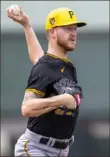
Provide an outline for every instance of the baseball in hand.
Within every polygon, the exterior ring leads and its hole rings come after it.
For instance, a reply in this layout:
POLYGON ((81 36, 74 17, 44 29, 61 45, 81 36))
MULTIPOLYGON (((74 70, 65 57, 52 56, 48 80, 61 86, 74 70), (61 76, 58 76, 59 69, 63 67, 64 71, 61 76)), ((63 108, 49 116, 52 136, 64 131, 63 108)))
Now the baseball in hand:
POLYGON ((21 15, 20 14, 20 7, 17 5, 12 5, 8 8, 11 10, 13 10, 13 14, 17 16, 21 15))

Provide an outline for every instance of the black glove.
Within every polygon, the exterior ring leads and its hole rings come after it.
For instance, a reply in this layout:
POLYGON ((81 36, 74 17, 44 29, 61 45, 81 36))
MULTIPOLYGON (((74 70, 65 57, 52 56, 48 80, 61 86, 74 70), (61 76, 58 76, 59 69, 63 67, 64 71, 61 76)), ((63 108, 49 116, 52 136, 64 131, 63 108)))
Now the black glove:
POLYGON ((58 94, 62 94, 66 93, 70 94, 75 98, 77 106, 78 105, 80 105, 82 97, 83 97, 82 90, 82 89, 79 85, 72 81, 66 78, 62 79, 54 84, 53 86, 57 93, 58 94))

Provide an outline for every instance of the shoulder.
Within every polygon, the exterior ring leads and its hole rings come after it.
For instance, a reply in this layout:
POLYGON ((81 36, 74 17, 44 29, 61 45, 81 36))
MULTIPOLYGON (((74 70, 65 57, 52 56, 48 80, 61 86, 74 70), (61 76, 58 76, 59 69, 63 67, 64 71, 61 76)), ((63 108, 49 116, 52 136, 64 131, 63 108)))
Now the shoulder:
POLYGON ((32 72, 36 72, 42 74, 46 74, 47 75, 51 73, 51 75, 54 71, 55 73, 55 67, 57 67, 59 65, 57 61, 51 57, 47 55, 45 55, 41 57, 37 63, 33 66, 32 71, 32 72))
POLYGON ((37 84, 34 86, 38 85, 39 86, 44 86, 44 84, 48 84, 49 81, 53 81, 52 77, 51 79, 51 74, 50 69, 46 63, 36 63, 38 64, 34 65, 31 71, 28 81, 28 85, 30 85, 30 83, 33 87, 33 84, 37 84))
POLYGON ((36 63, 36 65, 34 65, 31 71, 30 76, 32 78, 39 78, 47 76, 49 76, 50 72, 50 70, 49 66, 45 63, 36 63))
POLYGON ((50 58, 48 56, 44 55, 44 56, 40 58, 38 62, 34 65, 31 71, 29 79, 33 80, 33 79, 37 78, 36 79, 40 78, 39 79, 45 78, 46 79, 47 77, 47 80, 50 79, 54 78, 51 76, 54 76, 54 70, 52 66, 52 64, 50 64, 50 58))

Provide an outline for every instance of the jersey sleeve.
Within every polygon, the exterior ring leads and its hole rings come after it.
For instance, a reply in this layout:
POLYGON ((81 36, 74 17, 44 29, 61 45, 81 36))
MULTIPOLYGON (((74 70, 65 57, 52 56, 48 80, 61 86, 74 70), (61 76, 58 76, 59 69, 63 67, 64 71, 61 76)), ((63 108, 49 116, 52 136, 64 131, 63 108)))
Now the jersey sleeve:
POLYGON ((44 97, 46 95, 47 89, 47 88, 49 85, 50 84, 53 82, 52 78, 50 74, 51 72, 47 66, 46 64, 38 64, 37 66, 37 64, 32 68, 30 76, 28 80, 28 85, 27 83, 26 91, 31 91, 35 93, 41 97, 44 97))

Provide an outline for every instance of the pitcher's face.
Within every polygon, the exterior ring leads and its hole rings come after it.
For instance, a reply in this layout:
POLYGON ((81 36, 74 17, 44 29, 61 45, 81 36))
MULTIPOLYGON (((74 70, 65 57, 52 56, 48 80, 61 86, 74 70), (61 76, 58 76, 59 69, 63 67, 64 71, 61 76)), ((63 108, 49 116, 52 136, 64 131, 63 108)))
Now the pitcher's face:
POLYGON ((77 25, 70 25, 66 26, 56 27, 56 40, 57 44, 63 48, 67 51, 71 51, 75 49, 76 48, 77 34, 77 25))

